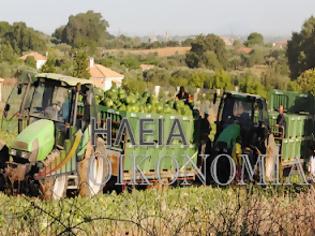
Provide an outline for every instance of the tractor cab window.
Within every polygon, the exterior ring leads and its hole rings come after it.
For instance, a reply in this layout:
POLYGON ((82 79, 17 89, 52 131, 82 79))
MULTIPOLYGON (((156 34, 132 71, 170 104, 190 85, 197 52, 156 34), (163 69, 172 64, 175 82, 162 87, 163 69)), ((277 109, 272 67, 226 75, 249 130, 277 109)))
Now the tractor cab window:
POLYGON ((17 119, 19 115, 20 111, 20 107, 25 95, 27 84, 19 83, 21 84, 15 83, 14 83, 9 87, 13 87, 9 95, 6 99, 6 103, 3 110, 1 122, 1 128, 6 131, 9 131, 16 134, 18 133, 17 119))
POLYGON ((226 98, 223 109, 222 110, 221 121, 225 124, 229 124, 237 122, 238 123, 245 125, 249 125, 252 121, 252 102, 244 99, 238 99, 231 97, 230 98, 226 98))
POLYGON ((258 99, 260 100, 256 100, 254 107, 254 123, 257 124, 262 123, 262 122, 266 125, 267 125, 269 121, 268 120, 268 115, 266 103, 262 100, 258 99))
POLYGON ((76 124, 77 128, 84 130, 86 129, 90 122, 91 116, 91 91, 88 89, 90 88, 82 87, 82 89, 80 92, 78 99, 78 106, 77 113, 76 124))
POLYGON ((71 108, 72 92, 69 88, 61 86, 58 83, 52 82, 47 83, 48 82, 39 82, 35 87, 33 97, 30 106, 30 116, 36 118, 44 119, 48 119, 61 122, 69 122, 71 112, 71 108))

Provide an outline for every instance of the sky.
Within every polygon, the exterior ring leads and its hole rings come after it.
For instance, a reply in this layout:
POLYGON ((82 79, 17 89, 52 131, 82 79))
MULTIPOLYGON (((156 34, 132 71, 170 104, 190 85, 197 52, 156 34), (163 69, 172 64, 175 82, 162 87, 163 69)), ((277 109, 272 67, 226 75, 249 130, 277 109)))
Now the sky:
POLYGON ((305 20, 313 14, 315 14, 315 0, 27 0, 0 0, 0 21, 6 21, 10 22, 23 21, 32 27, 45 33, 51 34, 56 28, 67 23, 68 16, 89 10, 100 12, 110 25, 109 31, 114 34, 118 34, 123 33, 132 36, 165 35, 166 31, 170 35, 190 35, 204 33, 214 33, 224 35, 234 35, 243 36, 255 31, 260 32, 267 36, 288 36, 294 31, 298 31, 305 20))

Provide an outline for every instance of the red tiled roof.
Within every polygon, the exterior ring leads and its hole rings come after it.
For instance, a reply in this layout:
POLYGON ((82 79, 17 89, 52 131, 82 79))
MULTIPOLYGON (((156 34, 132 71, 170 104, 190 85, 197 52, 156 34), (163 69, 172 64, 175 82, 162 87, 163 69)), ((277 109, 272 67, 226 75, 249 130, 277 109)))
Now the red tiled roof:
POLYGON ((124 77, 123 75, 108 68, 102 65, 98 64, 94 64, 94 65, 90 67, 90 74, 92 78, 109 78, 107 77, 116 78, 120 78, 124 77))
POLYGON ((251 53, 253 49, 252 48, 244 47, 240 47, 242 48, 238 48, 237 51, 238 53, 242 53, 247 54, 251 53))
POLYGON ((27 57, 34 57, 34 59, 38 61, 39 60, 47 60, 47 57, 44 56, 37 52, 27 52, 29 53, 25 53, 21 58, 20 56, 20 59, 25 60, 26 60, 27 57))

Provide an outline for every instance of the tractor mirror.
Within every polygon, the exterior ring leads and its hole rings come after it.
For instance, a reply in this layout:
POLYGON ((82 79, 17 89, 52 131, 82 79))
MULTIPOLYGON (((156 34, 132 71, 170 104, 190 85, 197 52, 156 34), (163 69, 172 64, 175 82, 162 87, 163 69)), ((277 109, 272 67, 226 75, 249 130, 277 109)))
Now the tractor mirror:
POLYGON ((18 84, 17 89, 17 95, 21 95, 22 93, 22 84, 18 84))
POLYGON ((6 104, 4 108, 4 111, 7 112, 10 110, 10 104, 6 104))
POLYGON ((3 117, 6 118, 7 118, 9 110, 10 110, 10 105, 8 104, 6 104, 3 111, 3 117))
POLYGON ((217 93, 216 92, 214 93, 213 104, 216 104, 217 100, 217 93))

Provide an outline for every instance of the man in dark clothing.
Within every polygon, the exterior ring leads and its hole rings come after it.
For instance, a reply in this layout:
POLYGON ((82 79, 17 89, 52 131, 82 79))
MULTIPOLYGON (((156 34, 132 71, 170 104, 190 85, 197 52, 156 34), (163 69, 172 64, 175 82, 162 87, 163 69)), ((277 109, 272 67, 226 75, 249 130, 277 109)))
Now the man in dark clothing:
POLYGON ((277 118, 277 123, 279 135, 280 137, 284 137, 285 135, 286 122, 285 120, 284 109, 283 105, 280 105, 279 110, 279 114, 277 118))
POLYGON ((177 95, 176 94, 177 99, 183 101, 187 106, 189 103, 189 95, 185 90, 183 86, 181 86, 179 91, 177 95))
POLYGON ((200 130, 199 135, 199 139, 197 165, 199 168, 200 166, 202 171, 204 174, 206 170, 204 168, 205 158, 208 158, 211 152, 212 145, 211 141, 209 137, 211 130, 211 126, 209 120, 209 114, 205 113, 203 118, 201 117, 200 116, 199 123, 200 130))

